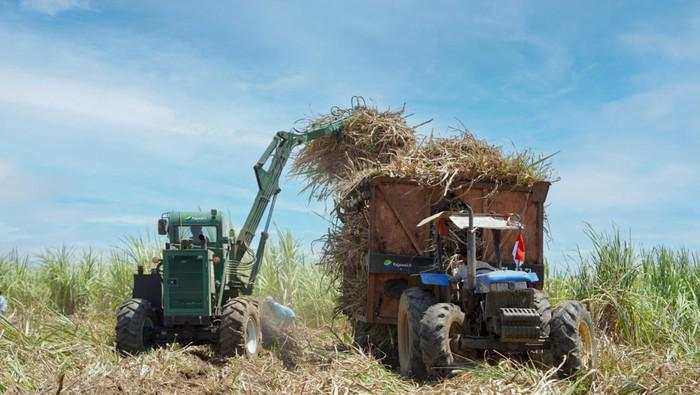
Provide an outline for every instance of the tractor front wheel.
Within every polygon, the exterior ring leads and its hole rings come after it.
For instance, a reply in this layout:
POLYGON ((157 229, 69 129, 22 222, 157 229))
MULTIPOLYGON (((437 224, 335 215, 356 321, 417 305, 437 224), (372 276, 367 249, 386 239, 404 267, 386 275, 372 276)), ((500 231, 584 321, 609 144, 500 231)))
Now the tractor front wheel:
POLYGON ((533 298, 533 307, 537 310, 540 316, 540 320, 541 336, 545 338, 549 337, 550 329, 550 325, 552 314, 551 307, 546 294, 539 290, 533 289, 534 293, 533 298))
POLYGON ((129 300, 120 307, 117 312, 116 339, 116 349, 121 353, 125 355, 141 353, 149 349, 153 346, 155 337, 155 314, 149 302, 143 299, 134 298, 129 300))
POLYGON ((462 311, 459 306, 449 303, 439 303, 430 307, 425 313, 421 322, 421 345, 423 361, 428 371, 431 376, 442 376, 449 372, 449 368, 455 364, 455 354, 451 348, 451 340, 455 339, 462 334, 465 319, 465 315, 462 311))
POLYGON ((259 350, 262 340, 262 331, 259 311, 257 302, 249 298, 238 297, 228 301, 224 307, 219 328, 217 347, 218 354, 222 357, 229 357, 237 355, 252 358, 256 356, 259 350))
POLYGON ((564 301, 553 310, 550 325, 550 340, 552 357, 555 365, 560 367, 560 376, 570 376, 582 371, 595 368, 596 364, 594 329, 590 314, 580 302, 574 301, 564 301))
POLYGON ((399 304, 397 326, 397 337, 400 371, 405 377, 424 378, 426 374, 425 366, 422 359, 422 355, 420 347, 420 322, 426 309, 435 302, 434 296, 429 292, 419 288, 414 287, 407 289, 402 293, 399 304))

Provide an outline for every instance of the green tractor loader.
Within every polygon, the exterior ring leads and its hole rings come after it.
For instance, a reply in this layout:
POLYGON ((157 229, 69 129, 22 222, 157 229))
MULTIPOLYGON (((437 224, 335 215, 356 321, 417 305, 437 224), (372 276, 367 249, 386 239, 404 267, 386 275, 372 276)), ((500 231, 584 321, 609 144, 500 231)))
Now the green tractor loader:
POLYGON ((153 259, 155 267, 146 274, 140 265, 134 277, 132 298, 123 304, 117 312, 116 337, 116 349, 124 354, 137 354, 154 346, 172 342, 191 344, 213 344, 221 357, 237 355, 255 356, 261 343, 261 322, 257 301, 251 298, 257 274, 261 265, 276 197, 280 191, 279 182, 280 176, 293 148, 317 138, 341 133, 347 117, 321 125, 315 125, 301 132, 295 130, 278 132, 253 168, 259 189, 245 222, 238 235, 226 232, 222 215, 216 210, 201 212, 167 212, 158 221, 158 233, 169 237, 160 256, 153 259), (267 219, 254 253, 251 247, 254 236, 266 210, 267 219))

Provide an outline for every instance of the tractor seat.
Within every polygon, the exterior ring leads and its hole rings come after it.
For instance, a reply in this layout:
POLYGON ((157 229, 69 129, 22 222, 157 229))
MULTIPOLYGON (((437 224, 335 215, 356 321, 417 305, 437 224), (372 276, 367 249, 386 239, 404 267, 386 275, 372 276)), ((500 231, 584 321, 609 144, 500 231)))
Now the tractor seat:
MULTIPOLYGON (((476 274, 477 276, 486 274, 498 270, 486 262, 480 261, 476 261, 476 274)), ((458 270, 457 277, 466 280, 467 276, 467 269, 466 265, 461 265, 458 270)))
POLYGON ((476 263, 476 271, 477 275, 481 274, 485 274, 489 272, 496 271, 497 269, 486 262, 477 260, 476 263))

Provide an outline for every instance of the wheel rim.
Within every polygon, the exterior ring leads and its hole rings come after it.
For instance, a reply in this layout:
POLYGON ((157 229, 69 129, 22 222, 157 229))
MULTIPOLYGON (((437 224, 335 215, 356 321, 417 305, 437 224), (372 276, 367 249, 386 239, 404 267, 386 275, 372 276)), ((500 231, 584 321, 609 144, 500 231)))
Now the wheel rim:
POLYGON ((402 370, 407 368, 408 363, 409 337, 407 321, 407 313, 404 311, 400 311, 398 319, 398 337, 399 359, 399 363, 402 370))
POLYGON ((462 334, 463 328, 462 324, 455 320, 451 324, 449 328, 448 335, 448 341, 447 346, 450 353, 451 359, 452 364, 457 357, 461 358, 461 356, 454 351, 457 351, 452 349, 452 345, 454 341, 458 341, 462 334))
POLYGON ((578 327, 580 342, 580 354, 582 365, 588 368, 592 367, 591 366, 592 356, 593 352, 592 347, 592 338, 590 329, 587 323, 583 322, 579 323, 578 327))
POLYGON ((254 319, 249 318, 246 325, 246 339, 245 346, 248 353, 252 355, 256 353, 257 349, 258 342, 257 329, 257 325, 254 319))

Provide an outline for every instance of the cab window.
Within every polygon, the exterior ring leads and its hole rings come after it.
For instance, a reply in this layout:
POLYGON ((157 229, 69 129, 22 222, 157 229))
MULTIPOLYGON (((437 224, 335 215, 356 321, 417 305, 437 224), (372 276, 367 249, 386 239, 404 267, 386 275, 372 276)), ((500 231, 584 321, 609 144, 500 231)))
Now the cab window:
POLYGON ((178 226, 178 236, 179 240, 183 240, 188 239, 197 242, 200 234, 204 235, 209 243, 217 243, 217 231, 216 226, 188 225, 190 226, 178 226))

